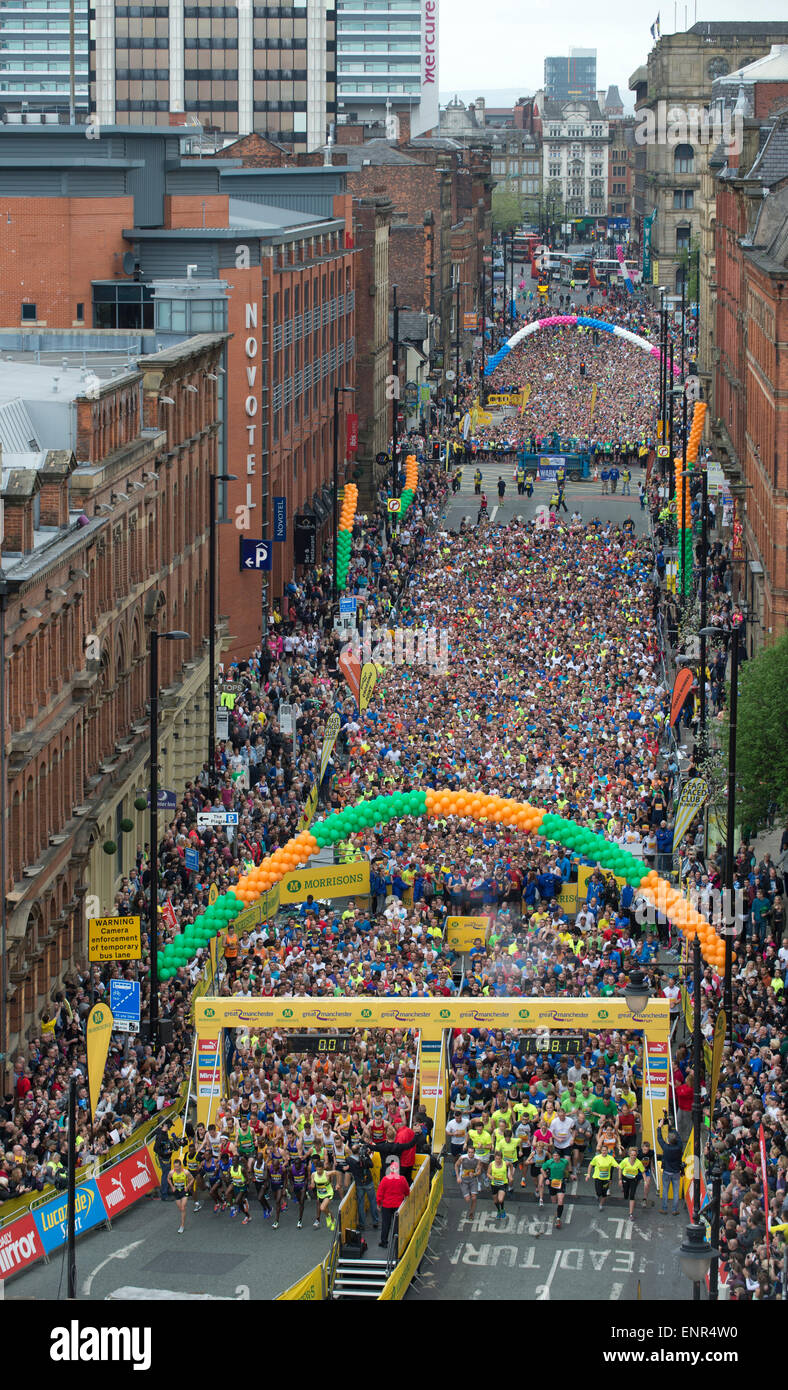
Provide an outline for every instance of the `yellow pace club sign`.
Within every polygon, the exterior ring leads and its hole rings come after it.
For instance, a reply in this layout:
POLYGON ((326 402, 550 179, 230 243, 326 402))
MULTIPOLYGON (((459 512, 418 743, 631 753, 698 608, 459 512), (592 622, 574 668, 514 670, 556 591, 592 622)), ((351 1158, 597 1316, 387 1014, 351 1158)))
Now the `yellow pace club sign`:
POLYGON ((461 952, 470 952, 478 938, 485 942, 489 931, 490 919, 486 916, 452 916, 447 918, 446 927, 446 944, 450 950, 461 952))
POLYGON ((377 664, 371 661, 362 666, 360 681, 360 695, 359 708, 362 713, 367 709, 371 701, 378 675, 377 664))

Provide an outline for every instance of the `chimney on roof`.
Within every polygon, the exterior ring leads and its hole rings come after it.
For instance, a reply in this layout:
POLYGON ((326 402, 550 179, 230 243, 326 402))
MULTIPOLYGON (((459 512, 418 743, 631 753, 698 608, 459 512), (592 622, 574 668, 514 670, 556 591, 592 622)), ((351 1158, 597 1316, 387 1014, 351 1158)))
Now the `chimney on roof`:
POLYGON ((410 142, 411 136, 411 129, 410 114, 403 111, 397 115, 398 127, 397 144, 400 148, 410 142))

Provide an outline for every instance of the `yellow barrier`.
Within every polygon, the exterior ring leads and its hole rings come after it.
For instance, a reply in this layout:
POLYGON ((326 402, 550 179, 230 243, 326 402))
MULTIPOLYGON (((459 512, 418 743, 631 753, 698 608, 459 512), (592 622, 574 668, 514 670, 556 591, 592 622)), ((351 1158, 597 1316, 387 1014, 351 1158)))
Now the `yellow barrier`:
POLYGON ((426 1250, 435 1216, 443 1195, 443 1169, 435 1175, 431 1186, 428 1204, 405 1253, 404 1258, 400 1260, 387 1281, 378 1300, 402 1300, 426 1250))
POLYGON ((399 1209, 398 1218, 398 1258, 401 1260, 425 1209, 429 1198, 429 1161, 426 1155, 421 1155, 421 1165, 413 1180, 409 1194, 399 1209))
POLYGON ((446 944, 450 950, 461 952, 470 952, 477 938, 486 941, 489 935, 490 921, 489 916, 449 916, 446 921, 446 944))
POLYGON ((276 1301, 323 1301, 325 1296, 324 1291, 324 1267, 322 1262, 306 1275, 277 1297, 276 1301))
POLYGON ((358 1221, 358 1203, 355 1183, 354 1181, 343 1197, 339 1209, 339 1226, 342 1244, 345 1245, 347 1230, 356 1228, 358 1221))

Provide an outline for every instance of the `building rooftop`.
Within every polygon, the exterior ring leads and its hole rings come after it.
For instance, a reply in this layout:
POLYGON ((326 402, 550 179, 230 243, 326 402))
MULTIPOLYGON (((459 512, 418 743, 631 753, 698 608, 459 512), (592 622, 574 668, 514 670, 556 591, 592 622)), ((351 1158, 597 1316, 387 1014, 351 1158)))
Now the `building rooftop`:
POLYGON ((761 35, 784 34, 788 33, 788 22, 772 21, 703 21, 697 22, 686 32, 707 38, 734 36, 749 37, 761 35))
POLYGON ((605 118, 596 99, 573 97, 565 101, 552 98, 544 98, 540 104, 540 108, 543 119, 552 120, 563 120, 565 114, 569 109, 576 110, 581 107, 587 111, 588 120, 604 120, 605 118))
POLYGON ((772 44, 770 53, 743 66, 733 72, 715 79, 712 90, 716 93, 717 87, 737 86, 742 83, 763 82, 781 82, 788 81, 788 44, 772 44))
POLYGON ((311 215, 305 216, 300 212, 286 209, 275 205, 255 202, 236 197, 231 195, 229 199, 229 219, 232 226, 241 229, 253 229, 266 233, 282 229, 291 231, 297 228, 323 224, 331 219, 321 218, 311 215))
POLYGON ((404 153, 396 146, 383 139, 372 139, 360 145, 350 145, 332 146, 332 151, 337 151, 347 156, 347 162, 335 167, 359 169, 365 165, 416 165, 420 162, 404 153))

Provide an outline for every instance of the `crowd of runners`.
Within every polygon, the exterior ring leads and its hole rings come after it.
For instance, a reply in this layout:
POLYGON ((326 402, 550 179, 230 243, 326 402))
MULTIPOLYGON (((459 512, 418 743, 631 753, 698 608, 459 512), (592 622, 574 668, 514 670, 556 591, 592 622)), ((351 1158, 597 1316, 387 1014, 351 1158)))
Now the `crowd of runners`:
MULTIPOLYGON (((339 641, 330 628, 330 570, 318 566, 293 585, 263 647, 226 674, 242 686, 216 764, 186 788, 158 849, 160 889, 183 927, 242 872, 293 833, 314 774, 327 718, 338 711, 344 724, 321 790, 321 805, 336 808, 376 794, 432 786, 467 787, 528 799, 599 830, 665 873, 678 849, 699 890, 717 885, 722 864, 691 837, 678 847, 671 836, 679 772, 667 723, 669 696, 657 638, 668 604, 652 542, 611 523, 558 522, 542 531, 524 518, 449 534, 441 517, 449 482, 428 441, 411 440, 421 459, 419 488, 405 525, 388 541, 381 510, 356 523, 348 585, 372 624, 430 627, 448 636, 448 671, 413 665, 385 667, 369 711, 359 717, 338 669, 339 641), (236 836, 196 828, 196 811, 212 803, 240 812, 236 836), (282 699, 300 702, 296 758, 276 719, 282 699), (199 850, 199 872, 185 871, 187 848, 199 850)), ((455 961, 443 942, 445 917, 460 912, 489 916, 493 926, 468 959, 463 989, 472 995, 614 995, 636 966, 678 1013, 678 959, 667 922, 645 920, 635 897, 563 849, 522 833, 466 822, 427 824, 405 817, 340 845, 339 858, 368 857, 372 891, 370 903, 306 904, 240 938, 221 975, 220 992, 245 997, 308 994, 452 994, 459 988, 455 961), (565 899, 584 866, 592 872, 574 908, 565 899)), ((384 1242, 420 1151, 428 1150, 430 1124, 415 1095, 415 1045, 408 1034, 358 1033, 348 1054, 327 1061, 289 1054, 285 1035, 237 1033, 226 1099, 206 1133, 193 1131, 165 1153, 163 1195, 176 1199, 181 1228, 190 1204, 215 1217, 290 1226, 336 1220, 336 1200, 354 1178, 363 1215, 384 1242)), ((592 1185, 600 1205, 620 1193, 635 1220, 639 1203, 655 1201, 655 1160, 641 1128, 642 1054, 638 1036, 587 1035, 582 1055, 551 1060, 525 1053, 522 1035, 473 1033, 452 1038, 449 1149, 469 1207, 484 1193, 505 1219, 507 1197, 516 1190, 562 1214, 568 1184, 592 1185)), ((777 1226, 786 1219, 785 976, 788 964, 782 872, 744 846, 737 867, 750 904, 734 984, 735 1051, 722 1070, 711 1148, 724 1170, 723 1248, 737 1297, 773 1297, 778 1275, 779 1236, 767 1254, 757 1149, 762 1122, 769 1156, 769 1222, 777 1226)), ((72 975, 14 1069, 14 1093, 3 1102, 0 1201, 64 1179, 64 1097, 74 1067, 85 1077, 84 1024, 92 993, 103 998, 117 965, 96 978, 72 975)), ((635 350, 566 329, 535 337, 542 379, 522 428, 588 434, 589 422, 574 415, 573 373, 588 383, 610 372, 608 399, 599 391, 597 428, 625 439, 647 429, 654 415, 641 390, 649 360, 635 350)), ((174 1044, 154 1056, 150 1047, 114 1045, 93 1133, 86 1122, 86 1088, 81 1092, 80 1157, 98 1156, 151 1115, 173 1105, 189 1067, 189 995, 205 964, 200 954, 160 989, 162 1016, 175 1024, 174 1044)), ((150 846, 139 845, 134 866, 118 887, 116 910, 144 914, 150 846)), ((677 1049, 673 1080, 681 1139, 692 1077, 686 1050, 677 1049)), ((721 986, 711 970, 704 974, 704 1028, 710 1033, 721 986)), ((672 1107, 658 1158, 668 1178, 676 1148, 672 1107)), ((528 359, 511 356, 505 386, 528 379, 528 359)), ((711 682, 723 704, 724 657, 714 654, 711 682)), ((645 310, 637 309, 630 327, 654 332, 645 310)), ((734 619, 720 593, 720 626, 734 619)))

